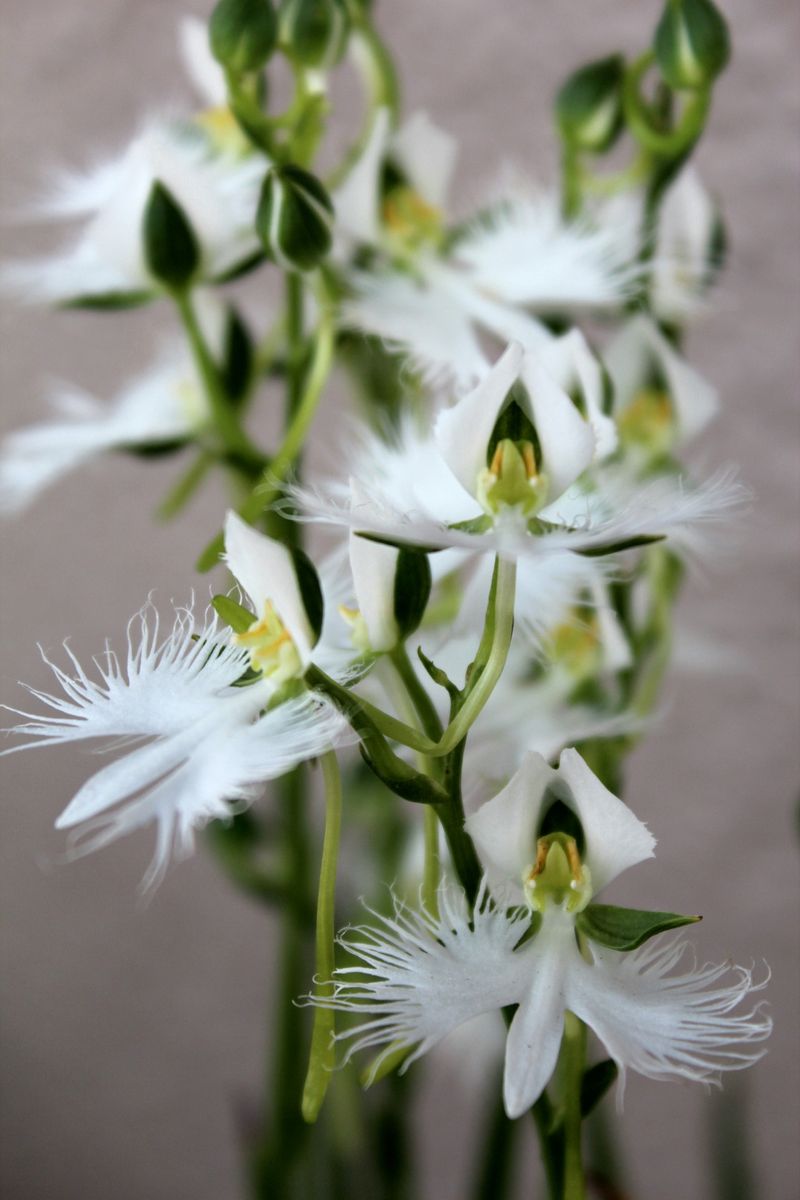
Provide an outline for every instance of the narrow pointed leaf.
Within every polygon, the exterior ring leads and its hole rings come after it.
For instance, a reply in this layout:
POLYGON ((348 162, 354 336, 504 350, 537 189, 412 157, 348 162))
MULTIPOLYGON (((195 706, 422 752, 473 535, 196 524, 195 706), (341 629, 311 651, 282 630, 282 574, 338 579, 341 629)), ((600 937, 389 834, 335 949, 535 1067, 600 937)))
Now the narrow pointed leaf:
POLYGON ((667 912, 630 909, 609 905, 590 904, 576 919, 577 929, 590 940, 617 951, 632 951, 657 934, 700 921, 701 916, 688 916, 667 912))

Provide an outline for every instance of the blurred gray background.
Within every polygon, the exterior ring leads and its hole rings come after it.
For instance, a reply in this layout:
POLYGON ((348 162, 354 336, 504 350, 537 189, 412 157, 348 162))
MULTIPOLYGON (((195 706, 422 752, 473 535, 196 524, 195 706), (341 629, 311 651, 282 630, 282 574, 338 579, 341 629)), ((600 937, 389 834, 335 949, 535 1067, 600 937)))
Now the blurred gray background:
MULTIPOLYGON (((749 1115, 759 1198, 790 1200, 798 1177, 797 933, 798 661, 798 233, 797 138, 800 98, 797 19, 788 0, 737 0, 726 5, 736 45, 699 158, 706 181, 724 196, 733 254, 715 309, 690 340, 694 359, 721 390, 724 411, 699 450, 709 464, 737 461, 757 500, 727 561, 690 585, 682 620, 738 651, 741 669, 723 675, 681 674, 665 719, 631 764, 629 799, 660 839, 658 861, 616 891, 617 900, 707 914, 697 934, 701 957, 769 960, 776 1029, 767 1059, 740 1080, 749 1115)), ((138 837, 67 868, 51 822, 88 772, 85 752, 62 748, 2 760, 3 1016, 4 1062, 2 1176, 7 1197, 67 1200, 234 1200, 240 1194, 233 1110, 259 1094, 265 1049, 264 1018, 274 930, 268 919, 235 893, 204 852, 173 870, 146 911, 136 910, 135 889, 151 847, 138 837)), ((176 471, 175 462, 147 466, 121 459, 107 461, 69 480, 2 531, 3 654, 0 699, 18 704, 17 679, 45 684, 34 643, 56 648, 67 634, 81 654, 123 634, 126 621, 153 588, 163 601, 188 595, 195 552, 218 523, 223 497, 213 488, 175 525, 153 528, 152 509, 176 471)), ((563 73, 588 58, 644 45, 660 5, 614 0, 383 1, 378 19, 401 64, 408 112, 422 107, 463 141, 459 176, 470 197, 511 157, 542 179, 555 167, 548 103, 563 73)), ((2 77, 3 213, 22 205, 50 163, 73 163, 124 144, 142 117, 166 101, 188 101, 173 42, 178 0, 6 0, 2 77)), ((4 306, 1 429, 12 429, 44 413, 43 378, 63 376, 107 396, 144 359, 167 310, 113 318, 16 309, 4 306)), ((630 1078, 622 1132, 631 1195, 648 1200, 713 1197, 706 1152, 715 1099, 697 1089, 630 1078)), ((465 1135, 452 1100, 454 1079, 443 1064, 427 1080, 421 1151, 430 1200, 461 1198, 465 1135)), ((51 244, 41 231, 5 224, 4 256, 51 244)))

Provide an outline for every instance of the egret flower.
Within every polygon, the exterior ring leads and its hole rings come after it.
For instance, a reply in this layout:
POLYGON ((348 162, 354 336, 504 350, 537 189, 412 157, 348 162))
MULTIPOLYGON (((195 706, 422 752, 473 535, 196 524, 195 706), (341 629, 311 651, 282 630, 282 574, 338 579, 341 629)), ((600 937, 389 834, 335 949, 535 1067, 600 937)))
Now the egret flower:
POLYGON ((248 653, 228 640, 213 615, 196 621, 192 607, 175 610, 174 628, 163 638, 157 610, 149 603, 129 622, 126 653, 122 659, 108 647, 95 662, 96 677, 87 672, 67 646, 70 668, 65 671, 42 654, 61 690, 51 693, 27 688, 49 711, 38 713, 10 709, 26 720, 10 731, 28 740, 8 751, 94 738, 113 739, 117 745, 135 743, 134 747, 90 776, 60 815, 55 827, 73 831, 72 852, 77 855, 91 852, 149 823, 156 826, 156 850, 141 885, 143 892, 159 883, 173 854, 182 858, 192 851, 194 830, 215 819, 227 819, 253 802, 265 782, 326 751, 342 737, 345 727, 340 716, 306 692, 276 704, 274 683, 263 675, 247 683, 248 653))
POLYGON ((51 419, 8 434, 0 446, 0 514, 20 511, 65 475, 107 451, 138 447, 153 447, 186 439, 205 425, 209 416, 203 388, 183 347, 168 349, 146 372, 130 381, 108 405, 91 396, 67 385, 59 386, 50 399, 54 413, 51 419))
POLYGON ((654 945, 647 939, 688 919, 592 905, 595 896, 622 872, 653 855, 654 838, 631 811, 601 785, 574 749, 565 751, 556 770, 532 753, 508 785, 465 822, 487 872, 471 915, 460 897, 445 890, 439 896, 440 916, 399 907, 377 925, 344 931, 339 941, 357 963, 335 970, 333 997, 314 1001, 364 1018, 336 1036, 350 1043, 348 1056, 360 1049, 408 1047, 407 1066, 459 1026, 482 1013, 517 1005, 505 1047, 504 1102, 509 1118, 519 1117, 537 1100, 555 1070, 567 1011, 591 1027, 619 1068, 622 1084, 628 1067, 650 1078, 713 1081, 721 1071, 746 1067, 757 1060, 772 1024, 759 1007, 739 1007, 765 984, 753 982, 752 971, 731 964, 679 967, 687 951, 684 943, 654 945), (623 914, 633 952, 608 948, 623 943, 619 914, 623 914))
POLYGON ((539 358, 512 343, 475 388, 450 408, 442 409, 426 428, 407 420, 392 444, 364 427, 353 436, 347 452, 351 473, 350 488, 337 481, 317 489, 293 488, 295 502, 311 517, 392 543, 500 555, 507 558, 549 558, 571 552, 600 554, 636 539, 665 535, 690 523, 714 519, 738 501, 738 492, 726 472, 691 490, 673 477, 658 478, 640 486, 622 470, 597 464, 598 444, 604 431, 579 391, 575 402, 539 358))
POLYGON ((253 156, 239 160, 216 152, 201 131, 165 122, 149 125, 119 157, 83 172, 61 173, 52 194, 35 207, 32 214, 49 220, 81 219, 82 230, 55 252, 44 257, 5 263, 0 278, 7 288, 32 301, 109 301, 121 297, 145 297, 160 288, 146 266, 142 234, 143 215, 154 184, 160 181, 184 212, 197 238, 201 258, 197 279, 214 280, 248 260, 259 249, 254 226, 259 189, 265 170, 264 158, 253 156))
POLYGON ((502 343, 514 340, 538 350, 551 339, 548 330, 531 313, 566 312, 616 308, 631 294, 638 270, 631 222, 607 216, 603 224, 562 220, 556 195, 521 189, 487 205, 479 217, 448 230, 444 208, 458 150, 454 141, 419 112, 392 134, 387 111, 379 110, 364 154, 333 197, 339 230, 358 245, 371 247, 378 255, 368 266, 344 272, 352 295, 344 302, 341 319, 344 324, 378 336, 410 357, 427 377, 471 387, 483 374, 487 362, 478 335, 487 333, 502 343))

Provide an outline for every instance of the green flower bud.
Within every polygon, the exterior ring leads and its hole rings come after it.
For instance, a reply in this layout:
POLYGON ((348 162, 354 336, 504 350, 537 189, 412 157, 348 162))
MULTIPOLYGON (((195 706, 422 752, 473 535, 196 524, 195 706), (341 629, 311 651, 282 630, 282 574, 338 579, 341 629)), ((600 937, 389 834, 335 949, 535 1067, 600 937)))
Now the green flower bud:
POLYGON ((330 248, 332 239, 333 205, 323 186, 313 175, 294 165, 271 168, 264 180, 256 218, 256 228, 269 257, 286 270, 307 271, 317 266, 330 248))
POLYGON ((187 216, 169 191, 160 181, 155 180, 144 212, 142 229, 144 244, 144 255, 148 270, 164 286, 171 289, 180 289, 188 284, 199 266, 200 256, 198 241, 187 216))
POLYGON ((730 42, 726 21, 711 0, 669 0, 655 33, 654 47, 656 58, 662 74, 669 85, 678 90, 696 90, 708 87, 726 65, 730 56, 730 42))
POLYGON ((624 71, 624 59, 617 54, 588 64, 570 76, 558 92, 555 104, 558 127, 563 139, 579 149, 598 153, 607 150, 614 142, 622 127, 621 85, 624 71))
POLYGON ((316 68, 332 67, 341 57, 346 45, 349 28, 348 14, 342 0, 284 0, 281 6, 279 17, 281 43, 288 56, 301 66, 316 68))
POLYGON ((219 0, 211 15, 209 29, 210 46, 214 57, 225 67, 235 74, 257 71, 264 65, 274 49, 277 38, 277 20, 270 0, 219 0))

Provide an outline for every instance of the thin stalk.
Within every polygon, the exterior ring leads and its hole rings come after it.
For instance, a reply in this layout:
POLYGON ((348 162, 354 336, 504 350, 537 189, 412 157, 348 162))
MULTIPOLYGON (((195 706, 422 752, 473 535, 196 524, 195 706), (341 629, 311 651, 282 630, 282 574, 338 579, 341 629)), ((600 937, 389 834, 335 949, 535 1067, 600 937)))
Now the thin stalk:
MULTIPOLYGON (((342 814, 342 787, 336 754, 331 749, 320 759, 325 790, 325 827, 319 878, 315 937, 317 996, 325 998, 333 995, 335 916, 335 892, 342 814)), ((331 1008, 315 1007, 309 1062, 302 1097, 302 1114, 305 1122, 315 1122, 325 1097, 335 1064, 335 1014, 331 1008)))
POLYGON ((503 1103, 501 1080, 496 1081, 496 1097, 489 1112, 485 1141, 481 1149, 481 1158, 472 1195, 472 1200, 505 1200, 513 1183, 513 1148, 518 1125, 507 1117, 503 1103))
POLYGON ((586 1200, 586 1188, 582 1157, 582 1117, 580 1099, 585 1057, 586 1027, 573 1013, 566 1011, 559 1070, 563 1091, 564 1164, 563 1185, 563 1200, 586 1200))
POLYGON ((213 423, 224 447, 235 456, 242 458, 250 465, 263 466, 264 456, 251 441, 243 429, 226 393, 219 370, 207 345, 196 315, 190 290, 174 293, 175 304, 187 337, 194 363, 201 380, 211 413, 213 423))

